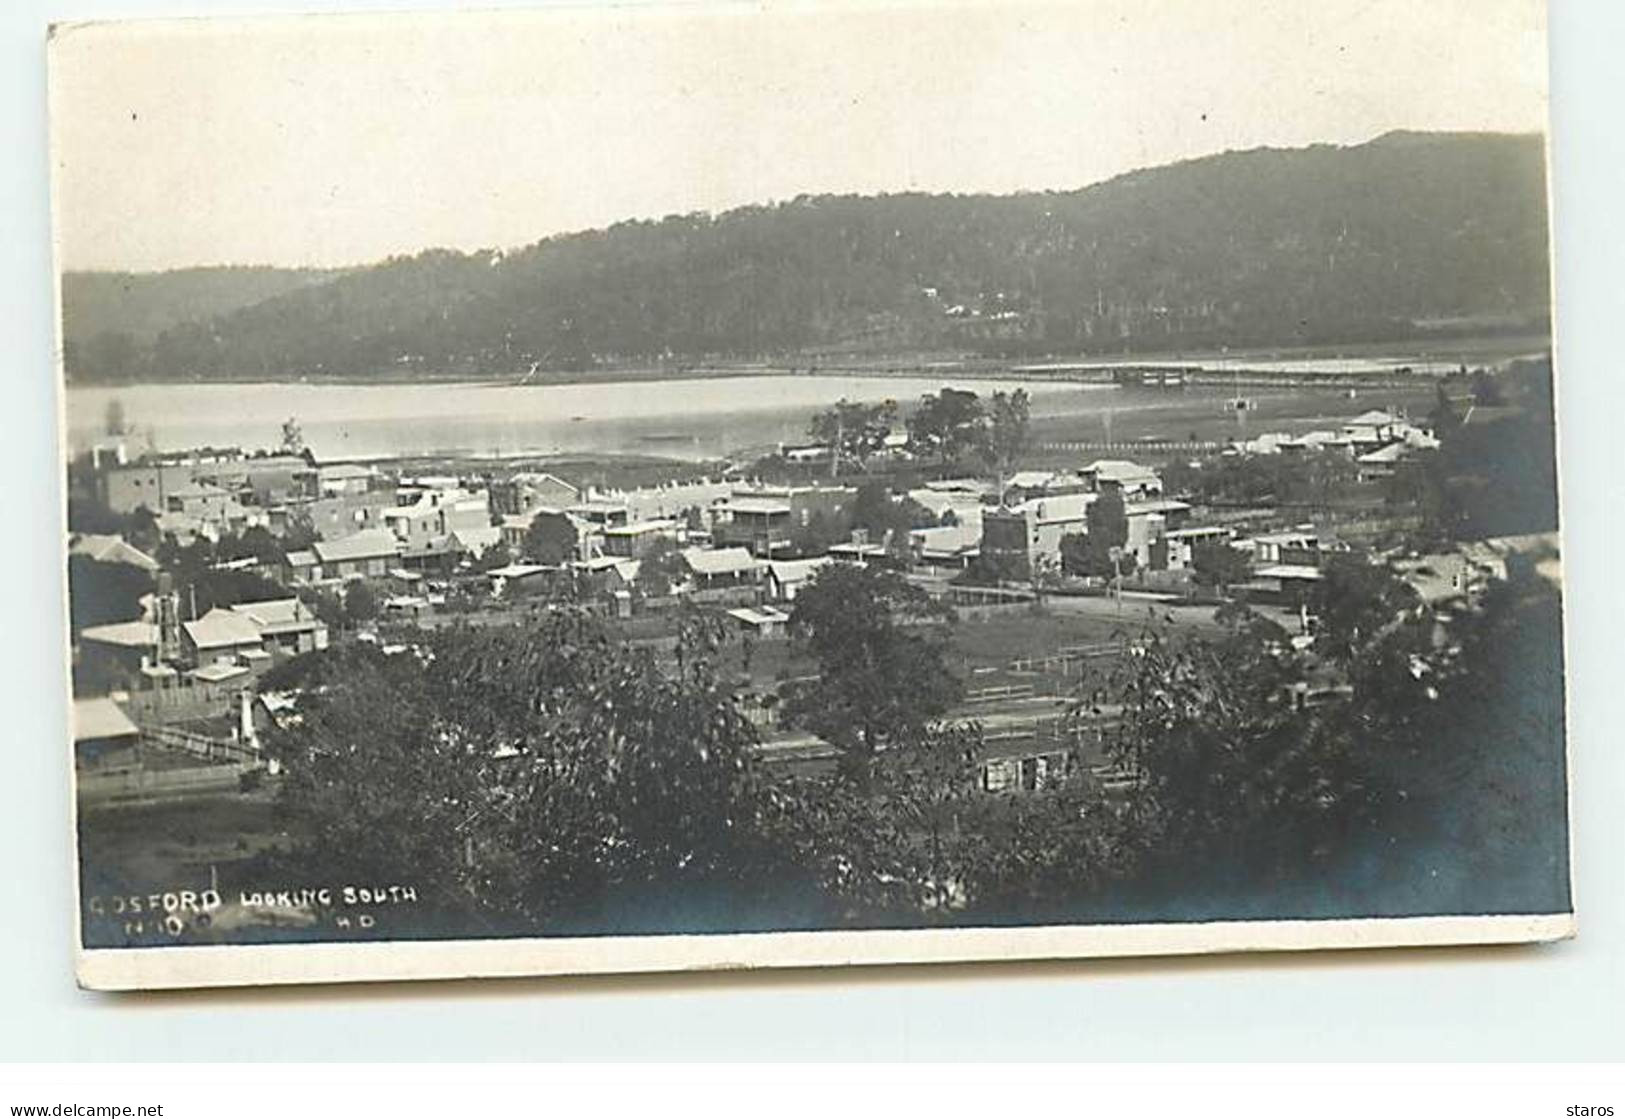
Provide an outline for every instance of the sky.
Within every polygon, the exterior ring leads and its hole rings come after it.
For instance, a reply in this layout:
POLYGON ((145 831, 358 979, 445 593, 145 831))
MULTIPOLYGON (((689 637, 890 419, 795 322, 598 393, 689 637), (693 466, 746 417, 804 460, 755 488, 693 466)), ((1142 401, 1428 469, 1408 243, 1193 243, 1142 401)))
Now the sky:
POLYGON ((63 268, 151 270, 209 264, 352 265, 437 246, 469 250, 527 244, 547 235, 647 217, 790 199, 802 193, 1075 189, 1129 170, 1231 149, 1362 142, 1392 129, 1544 131, 1547 87, 1544 5, 1538 0, 1085 0, 1064 4, 937 2, 926 4, 637 4, 514 12, 115 22, 59 26, 49 47, 57 256, 63 268))

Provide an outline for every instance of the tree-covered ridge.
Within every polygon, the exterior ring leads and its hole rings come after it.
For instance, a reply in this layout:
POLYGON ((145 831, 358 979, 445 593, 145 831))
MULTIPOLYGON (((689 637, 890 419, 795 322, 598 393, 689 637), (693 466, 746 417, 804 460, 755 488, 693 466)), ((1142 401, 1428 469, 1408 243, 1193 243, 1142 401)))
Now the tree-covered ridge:
POLYGON ((577 369, 598 364, 758 357, 824 350, 871 352, 937 347, 1009 354, 1148 351, 1172 347, 1389 339, 1427 328, 1541 323, 1548 309, 1547 224, 1543 146, 1539 136, 1395 133, 1359 146, 1235 152, 1134 172, 1079 191, 988 195, 809 196, 717 214, 690 214, 553 237, 512 253, 430 250, 299 287, 201 321, 175 322, 116 366, 88 361, 88 342, 69 351, 69 375, 90 379, 483 374, 577 369))

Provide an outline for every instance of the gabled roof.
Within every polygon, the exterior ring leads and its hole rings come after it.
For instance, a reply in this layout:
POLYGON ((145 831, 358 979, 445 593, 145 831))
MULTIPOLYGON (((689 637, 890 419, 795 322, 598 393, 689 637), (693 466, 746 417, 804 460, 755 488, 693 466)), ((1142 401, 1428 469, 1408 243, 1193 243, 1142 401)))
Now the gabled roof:
POLYGON ((323 625, 303 602, 296 597, 282 599, 236 604, 229 608, 232 612, 249 620, 264 632, 275 633, 313 629, 323 625))
POLYGON ((557 567, 538 564, 522 563, 511 563, 505 566, 487 571, 486 575, 490 578, 517 579, 552 571, 558 571, 557 567))
POLYGON ((712 576, 720 575, 739 574, 756 570, 760 565, 759 561, 743 546, 718 549, 706 549, 694 548, 686 549, 681 553, 689 568, 697 574, 712 576))
POLYGON ((369 529, 332 541, 319 541, 313 545, 313 550, 322 563, 327 563, 398 555, 401 550, 400 540, 391 532, 384 529, 369 529))
POLYGON ((546 472, 520 472, 512 476, 508 481, 520 485, 539 486, 556 485, 567 489, 575 494, 579 494, 581 488, 554 474, 546 472))
POLYGON ((1358 456, 1357 462, 1367 464, 1390 464, 1398 461, 1405 457, 1411 449, 1405 443, 1392 443, 1371 452, 1358 456))
POLYGON ((88 740, 136 737, 139 733, 139 728, 111 698, 105 697, 75 699, 73 704, 72 721, 73 742, 77 743, 88 740))
POLYGON ((1173 499, 1158 499, 1143 501, 1133 501, 1125 504, 1125 515, 1130 516, 1186 511, 1192 508, 1188 503, 1173 499))
POLYGON ((635 536, 649 533, 674 530, 677 522, 669 519, 650 519, 631 522, 625 525, 611 526, 604 529, 604 536, 635 536))
POLYGON ((337 463, 318 467, 318 475, 323 482, 353 480, 371 478, 375 472, 369 468, 355 463, 337 463))
POLYGON ((792 511, 789 502, 767 498, 745 497, 730 497, 719 507, 727 511, 766 515, 787 515, 792 511))
POLYGON ((1099 496, 1091 493, 1080 493, 1035 497, 1009 510, 1025 516, 1030 515, 1043 524, 1079 520, 1086 517, 1088 508, 1099 496))
POLYGON ((1401 418, 1385 410, 1376 409, 1365 412, 1346 422, 1348 426, 1388 426, 1402 422, 1401 418))
POLYGON ((910 534, 911 540, 920 546, 924 553, 935 555, 956 555, 978 547, 982 538, 982 527, 980 519, 955 525, 930 527, 912 530, 910 534))
POLYGON ((477 555, 483 554, 486 549, 500 542, 502 535, 502 529, 488 524, 475 527, 457 528, 450 534, 453 541, 461 548, 477 555))
POLYGON ((1083 468, 1082 473, 1092 474, 1103 480, 1119 482, 1158 479, 1159 475, 1153 470, 1128 460, 1102 459, 1093 462, 1083 468))
POLYGON ((221 648, 257 644, 261 641, 260 629, 251 618, 224 608, 216 607, 199 619, 183 623, 182 627, 195 646, 200 649, 221 648))
POLYGON ((1065 481, 1065 476, 1053 471, 1037 470, 1026 470, 1016 472, 1007 481, 1007 487, 1026 489, 1031 489, 1049 486, 1059 481, 1065 481))
POLYGON ((813 558, 794 560, 779 560, 769 561, 766 565, 771 578, 780 583, 797 583, 810 578, 818 569, 839 561, 827 555, 813 558))
POLYGON ((146 621, 130 621, 87 627, 80 632, 80 640, 131 648, 150 648, 158 642, 158 628, 154 623, 146 621))
POLYGON ((246 675, 249 671, 247 667, 237 664, 214 663, 191 670, 189 675, 196 679, 209 683, 220 683, 246 675))
POLYGON ((99 562, 128 564, 150 572, 159 570, 158 562, 117 535, 82 534, 73 538, 70 544, 70 555, 82 555, 99 562))
POLYGON ((286 562, 289 567, 313 567, 319 562, 316 553, 309 549, 286 553, 286 562))

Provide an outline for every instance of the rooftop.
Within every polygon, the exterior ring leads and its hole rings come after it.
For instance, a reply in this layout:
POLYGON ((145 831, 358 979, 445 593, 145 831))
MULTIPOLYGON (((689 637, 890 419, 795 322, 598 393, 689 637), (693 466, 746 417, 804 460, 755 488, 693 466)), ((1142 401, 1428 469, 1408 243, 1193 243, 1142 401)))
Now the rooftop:
POLYGON ((70 545, 70 555, 82 555, 99 562, 108 563, 122 563, 149 571, 156 571, 159 566, 158 562, 117 535, 84 534, 74 537, 70 545))
POLYGON ((398 555, 401 550, 400 542, 391 531, 380 529, 369 529, 332 541, 321 541, 314 544, 312 548, 322 563, 328 563, 398 555))
POLYGON ((133 648, 147 648, 156 644, 159 636, 157 625, 147 621, 130 621, 87 627, 80 632, 80 640, 133 648))
POLYGON ((260 628, 250 617, 217 606, 199 619, 183 623, 182 627, 195 646, 200 649, 226 648, 241 645, 255 645, 261 642, 260 628))
POLYGON ((88 740, 133 737, 139 735, 139 728, 111 698, 105 697, 75 699, 72 714, 73 740, 77 743, 88 740))
POLYGON ((604 531, 604 536, 635 536, 654 532, 667 531, 675 528, 675 522, 668 519, 652 519, 633 522, 624 525, 607 527, 604 531))
POLYGON ((761 515, 787 515, 792 511, 788 502, 764 498, 740 497, 730 497, 723 503, 722 508, 732 512, 761 515))
POLYGON ((740 547, 717 549, 690 548, 683 551, 682 555, 689 568, 696 574, 711 576, 737 574, 754 571, 760 566, 759 562, 747 549, 740 547))
POLYGON ((339 481, 372 478, 374 470, 359 464, 347 463, 336 463, 331 465, 324 465, 318 468, 320 478, 324 481, 339 481))
POLYGON ((771 560, 766 565, 772 577, 780 583, 800 582, 809 578, 818 570, 838 561, 828 556, 794 560, 771 560))
POLYGON ((295 596, 290 598, 235 604, 229 608, 232 612, 248 619, 263 630, 283 631, 314 628, 322 624, 305 604, 295 596))

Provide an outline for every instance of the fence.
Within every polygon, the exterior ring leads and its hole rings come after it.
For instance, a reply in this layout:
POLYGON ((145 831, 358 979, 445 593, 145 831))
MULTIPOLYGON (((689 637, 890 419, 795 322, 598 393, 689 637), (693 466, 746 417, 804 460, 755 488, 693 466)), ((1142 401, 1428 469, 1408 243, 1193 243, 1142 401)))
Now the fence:
POLYGON ((243 775, 256 767, 248 762, 232 763, 154 770, 130 769, 107 772, 81 771, 76 780, 77 797, 81 807, 94 807, 172 799, 239 791, 243 775))
POLYGON ((1081 452, 1101 454, 1123 454, 1128 455, 1154 453, 1177 454, 1209 454, 1223 450, 1229 444, 1210 440, 1100 440, 1096 441, 1064 441, 1041 444, 1041 450, 1048 452, 1081 452))
POLYGON ((245 743, 239 741, 219 739, 166 725, 144 725, 141 730, 146 741, 211 761, 234 761, 257 765, 260 759, 257 751, 245 743))

